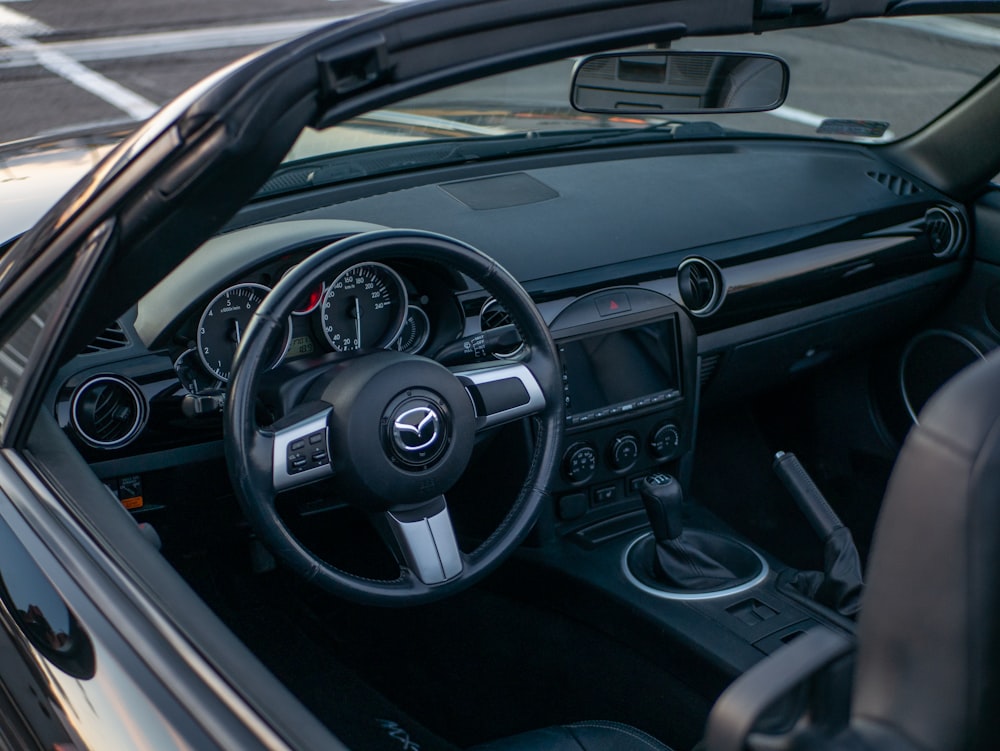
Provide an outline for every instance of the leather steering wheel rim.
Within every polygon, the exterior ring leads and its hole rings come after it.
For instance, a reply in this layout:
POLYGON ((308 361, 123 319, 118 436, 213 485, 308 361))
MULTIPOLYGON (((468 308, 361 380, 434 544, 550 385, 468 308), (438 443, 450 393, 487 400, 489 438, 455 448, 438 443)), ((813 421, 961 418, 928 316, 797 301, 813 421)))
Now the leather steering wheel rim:
POLYGON ((277 284, 256 311, 243 336, 236 354, 224 414, 226 460, 240 506, 256 535, 279 560, 308 581, 329 592, 363 603, 392 606, 417 604, 441 598, 468 587, 491 571, 524 540, 549 496, 546 484, 558 467, 564 411, 557 347, 533 301, 516 279, 486 254, 458 240, 425 231, 385 230, 354 235, 326 246, 298 265, 277 284), (430 260, 467 275, 497 299, 510 314, 526 345, 518 361, 527 367, 544 397, 544 405, 532 415, 536 435, 527 474, 511 509, 490 536, 469 553, 462 553, 462 572, 445 581, 427 584, 400 562, 400 574, 395 580, 376 580, 349 573, 325 561, 297 539, 276 510, 276 492, 271 482, 273 446, 266 429, 256 424, 256 396, 264 370, 283 333, 288 314, 319 278, 331 279, 357 264, 390 259, 430 260))

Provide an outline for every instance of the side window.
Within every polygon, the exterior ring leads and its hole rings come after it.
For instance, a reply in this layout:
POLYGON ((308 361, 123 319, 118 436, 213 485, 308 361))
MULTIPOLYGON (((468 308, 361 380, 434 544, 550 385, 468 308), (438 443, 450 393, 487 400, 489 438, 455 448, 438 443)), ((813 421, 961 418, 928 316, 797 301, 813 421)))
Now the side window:
POLYGON ((36 293, 38 302, 5 338, 0 340, 0 435, 5 435, 11 427, 8 423, 12 407, 21 394, 31 395, 31 390, 46 387, 39 379, 46 369, 44 345, 55 341, 48 330, 52 329, 56 334, 72 320, 73 306, 111 237, 114 226, 113 220, 107 220, 93 230, 72 258, 65 258, 68 267, 48 269, 36 293))
POLYGON ((21 324, 0 347, 0 427, 5 423, 14 396, 24 379, 30 375, 28 367, 34 349, 42 339, 41 334, 48 324, 65 285, 64 281, 56 287, 21 324))

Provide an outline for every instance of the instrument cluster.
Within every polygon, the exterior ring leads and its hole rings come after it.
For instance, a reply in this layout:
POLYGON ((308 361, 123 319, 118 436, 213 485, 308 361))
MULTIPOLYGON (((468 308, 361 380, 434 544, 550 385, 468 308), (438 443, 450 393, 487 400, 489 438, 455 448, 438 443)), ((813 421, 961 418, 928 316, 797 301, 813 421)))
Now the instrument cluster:
MULTIPOLYGON (((275 352, 272 367, 290 360, 335 352, 348 353, 390 348, 418 355, 460 337, 464 326, 463 314, 452 290, 439 273, 414 265, 367 262, 351 267, 332 280, 319 280, 288 317, 283 345, 275 352)), ((177 361, 176 369, 190 391, 196 392, 229 382, 236 353, 249 322, 276 282, 296 265, 286 263, 269 266, 218 291, 193 314, 181 338, 188 345, 177 361)))

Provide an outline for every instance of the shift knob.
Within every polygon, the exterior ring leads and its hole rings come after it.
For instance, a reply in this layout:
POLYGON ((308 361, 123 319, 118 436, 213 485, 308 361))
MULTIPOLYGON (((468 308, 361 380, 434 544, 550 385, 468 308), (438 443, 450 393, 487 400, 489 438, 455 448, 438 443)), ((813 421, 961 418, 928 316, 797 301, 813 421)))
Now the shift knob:
POLYGON ((659 542, 677 539, 683 531, 682 507, 683 492, 678 482, 671 476, 661 473, 655 473, 645 477, 640 486, 640 493, 655 539, 659 542))

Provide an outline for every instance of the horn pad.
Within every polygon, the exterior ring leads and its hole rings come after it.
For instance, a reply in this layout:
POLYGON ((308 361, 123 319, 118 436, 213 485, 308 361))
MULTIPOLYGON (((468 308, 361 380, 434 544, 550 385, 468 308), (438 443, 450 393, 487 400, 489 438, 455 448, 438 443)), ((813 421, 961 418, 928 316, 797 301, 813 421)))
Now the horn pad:
POLYGON ((343 500, 369 511, 378 511, 425 502, 448 491, 465 471, 474 445, 475 416, 471 398, 460 382, 448 369, 431 359, 385 350, 354 360, 349 367, 334 373, 324 386, 320 398, 334 406, 330 420, 331 452, 335 473, 333 481, 343 500))

